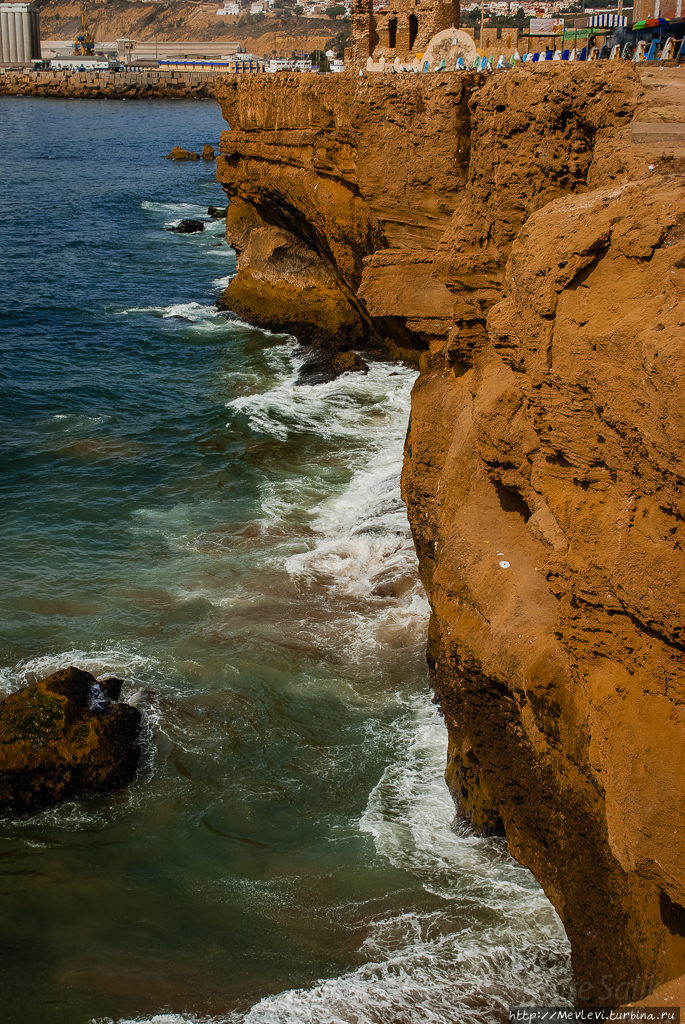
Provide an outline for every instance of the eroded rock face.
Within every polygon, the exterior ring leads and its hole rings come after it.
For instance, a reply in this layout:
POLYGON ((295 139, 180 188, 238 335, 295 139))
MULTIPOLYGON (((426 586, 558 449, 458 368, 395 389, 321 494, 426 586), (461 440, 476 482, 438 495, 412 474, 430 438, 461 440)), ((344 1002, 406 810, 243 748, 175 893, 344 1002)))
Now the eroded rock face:
POLYGON ((685 191, 681 175, 669 175, 557 200, 529 218, 510 251, 504 298, 489 311, 486 333, 468 354, 448 346, 426 366, 415 389, 403 483, 422 571, 433 609, 429 661, 450 734, 449 780, 463 810, 483 829, 503 820, 512 852, 533 870, 563 918, 572 946, 579 996, 589 1002, 620 1002, 629 978, 664 980, 682 972, 685 959, 685 854, 682 828, 685 817, 685 646, 685 489, 682 468, 685 449, 685 191))
POLYGON ((515 70, 500 76, 445 74, 353 77, 239 76, 217 80, 217 95, 231 130, 223 133, 216 173, 231 201, 227 218, 227 240, 238 252, 238 273, 224 293, 221 305, 264 327, 292 331, 301 342, 343 351, 352 347, 375 349, 418 365, 421 352, 447 338, 457 322, 471 321, 476 329, 501 293, 506 263, 513 240, 530 214, 554 198, 587 189, 600 149, 603 155, 601 182, 625 175, 626 161, 610 146, 631 120, 642 91, 635 69, 615 61, 612 66, 592 64, 576 69, 515 70))
POLYGON ((90 673, 71 667, 12 694, 0 703, 0 814, 31 812, 52 806, 64 800, 100 794, 126 785, 134 777, 140 755, 138 739, 141 713, 131 705, 115 703, 121 693, 121 680, 111 679, 99 684, 90 673))
POLYGON ((223 113, 232 130, 223 133, 216 173, 231 201, 227 218, 227 239, 238 253, 238 273, 224 294, 222 305, 265 327, 290 330, 302 342, 341 351, 360 346, 402 356, 415 363, 437 330, 445 334, 451 324, 449 291, 431 278, 432 254, 449 223, 467 170, 470 133, 468 103, 471 85, 457 76, 441 76, 437 87, 410 77, 280 76, 256 76, 248 84, 239 76, 219 80, 218 87, 223 113), (402 289, 411 274, 415 297, 429 289, 443 301, 439 310, 429 300, 419 312, 386 300, 390 278, 402 289), (382 255, 382 265, 366 262, 374 253, 382 255), (407 264, 408 248, 421 257, 407 264))

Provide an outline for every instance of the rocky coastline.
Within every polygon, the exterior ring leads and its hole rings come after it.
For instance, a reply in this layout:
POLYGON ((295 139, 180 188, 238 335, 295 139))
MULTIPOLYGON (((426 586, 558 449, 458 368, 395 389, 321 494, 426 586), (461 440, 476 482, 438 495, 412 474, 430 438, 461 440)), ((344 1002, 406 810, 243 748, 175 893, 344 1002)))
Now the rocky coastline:
POLYGON ((228 196, 227 238, 239 254, 237 275, 224 293, 223 306, 268 327, 291 330, 303 343, 338 355, 360 350, 406 360, 420 368, 406 443, 403 490, 432 614, 427 659, 449 735, 448 782, 461 811, 480 831, 505 830, 512 853, 536 874, 570 936, 579 1005, 622 1004, 685 972, 683 642, 685 512, 682 336, 685 318, 685 73, 674 68, 643 72, 630 65, 602 63, 515 70, 498 76, 443 74, 290 79, 283 75, 219 79, 215 90, 230 130, 223 134, 216 170, 228 196))

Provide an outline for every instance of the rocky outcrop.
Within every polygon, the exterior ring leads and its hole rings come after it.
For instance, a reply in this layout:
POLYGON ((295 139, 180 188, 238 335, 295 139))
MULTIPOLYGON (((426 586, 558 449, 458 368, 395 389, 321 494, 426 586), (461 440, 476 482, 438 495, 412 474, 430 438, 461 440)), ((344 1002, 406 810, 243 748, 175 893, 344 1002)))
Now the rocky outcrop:
POLYGON ((100 683, 89 673, 70 667, 10 695, 0 703, 0 814, 32 812, 52 806, 64 800, 101 794, 126 785, 135 775, 140 755, 138 736, 141 716, 139 711, 130 705, 118 703, 123 681, 113 678, 100 683))
POLYGON ((632 68, 589 65, 573 76, 567 69, 533 72, 522 69, 504 76, 441 74, 300 79, 296 76, 231 77, 217 82, 217 95, 231 130, 223 134, 216 173, 231 200, 226 235, 239 254, 238 273, 225 293, 223 305, 269 329, 279 324, 306 343, 316 340, 331 347, 368 346, 418 363, 419 353, 447 336, 459 319, 483 320, 483 311, 499 297, 507 256, 515 235, 531 212, 557 196, 585 189, 598 146, 630 121, 642 89, 632 68))
POLYGON ((513 854, 532 869, 557 909, 570 936, 579 1002, 613 1006, 685 971, 685 910, 683 742, 683 451, 685 196, 683 186, 682 86, 675 72, 641 73, 628 64, 599 63, 515 70, 501 75, 372 76, 321 82, 223 81, 216 88, 231 130, 223 135, 217 173, 231 199, 226 229, 239 254, 238 275, 223 297, 227 307, 275 324, 287 322, 334 351, 364 345, 420 363, 406 448, 403 488, 432 614, 428 650, 432 679, 449 731, 448 781, 462 812, 482 831, 505 831, 513 854), (320 326, 307 325, 308 306, 320 326))
POLYGON ((179 160, 183 161, 187 160, 194 161, 198 161, 201 157, 196 153, 185 149, 179 146, 175 146, 164 159, 178 161, 179 160))
POLYGON ((415 362, 448 314, 449 292, 432 278, 432 255, 449 222, 468 168, 470 84, 463 78, 443 76, 438 84, 402 76, 359 79, 341 75, 322 79, 279 74, 246 81, 224 78, 217 85, 222 110, 231 130, 223 134, 216 172, 231 201, 228 212, 227 237, 238 253, 238 273, 224 295, 223 305, 265 326, 290 330, 303 342, 342 350, 361 346, 403 356, 415 362), (429 298, 420 314, 408 317, 388 298, 391 279, 401 288, 406 266, 417 297, 429 289, 443 304, 437 312, 429 298), (407 261, 407 249, 419 250, 422 258, 407 261), (375 262, 367 267, 367 258, 376 254, 375 262))
MULTIPOLYGON (((471 193, 484 199, 467 204, 441 243, 436 272, 455 296, 455 324, 445 344, 426 357, 413 399, 402 482, 423 575, 432 606, 428 662, 449 733, 448 781, 463 812, 481 829, 505 828, 512 853, 532 869, 559 912, 569 935, 580 1002, 613 1005, 683 972, 685 961, 685 871, 681 844, 685 807, 683 694, 683 462, 685 426, 680 409, 685 378, 681 341, 685 318, 685 190, 682 176, 673 172, 679 136, 648 149, 636 139, 633 124, 596 130, 591 152, 578 129, 588 132, 593 106, 571 133, 558 104, 549 115, 549 130, 534 105, 525 143, 514 147, 491 109, 490 159, 471 193), (507 143, 508 159, 497 164, 495 133, 507 143)), ((627 82, 625 104, 612 100, 614 112, 643 115, 645 98, 627 82)))
POLYGON ((194 219, 183 219, 178 224, 165 229, 171 232, 186 234, 189 233, 200 233, 204 231, 204 224, 202 221, 194 219))

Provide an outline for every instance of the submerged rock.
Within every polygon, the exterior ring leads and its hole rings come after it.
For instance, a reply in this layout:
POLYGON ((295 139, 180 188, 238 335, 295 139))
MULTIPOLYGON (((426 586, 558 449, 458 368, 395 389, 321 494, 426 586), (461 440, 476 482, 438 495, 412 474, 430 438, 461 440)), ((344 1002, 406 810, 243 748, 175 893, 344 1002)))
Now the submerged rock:
POLYGON ((134 777, 140 756, 138 736, 141 717, 137 709, 127 704, 117 704, 123 682, 113 677, 100 683, 88 672, 69 667, 12 694, 0 703, 0 814, 30 812, 53 806, 64 800, 100 794, 126 785, 134 777))
MULTIPOLYGON (((357 372, 368 373, 369 367, 359 354, 352 352, 341 352, 333 353, 324 349, 319 348, 309 351, 305 350, 306 354, 305 360, 301 366, 296 384, 301 385, 310 385, 330 382, 345 372, 357 372)), ((302 356, 303 350, 299 349, 295 353, 302 356)))
POLYGON ((204 224, 202 221, 193 219, 187 219, 179 222, 179 224, 168 228, 169 231, 179 233, 198 233, 204 231, 204 224))
POLYGON ((169 160, 187 160, 196 161, 200 159, 200 155, 194 152, 186 150, 176 145, 165 158, 169 160))

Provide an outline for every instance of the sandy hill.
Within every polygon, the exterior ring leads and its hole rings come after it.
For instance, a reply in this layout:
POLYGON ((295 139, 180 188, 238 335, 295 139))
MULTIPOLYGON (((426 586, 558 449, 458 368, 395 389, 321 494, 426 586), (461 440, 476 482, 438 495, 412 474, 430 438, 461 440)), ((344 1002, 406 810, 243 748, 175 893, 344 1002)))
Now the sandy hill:
MULTIPOLYGON (((141 41, 238 41, 251 53, 289 56, 292 51, 311 50, 324 47, 345 26, 328 18, 309 18, 271 14, 263 21, 252 20, 238 27, 238 18, 217 16, 216 11, 221 4, 216 2, 210 4, 181 0, 165 4, 140 0, 106 0, 90 3, 88 9, 89 23, 97 41, 112 41, 118 38, 131 38, 141 41)), ((73 38, 80 23, 80 2, 49 1, 40 5, 42 40, 73 38)))

